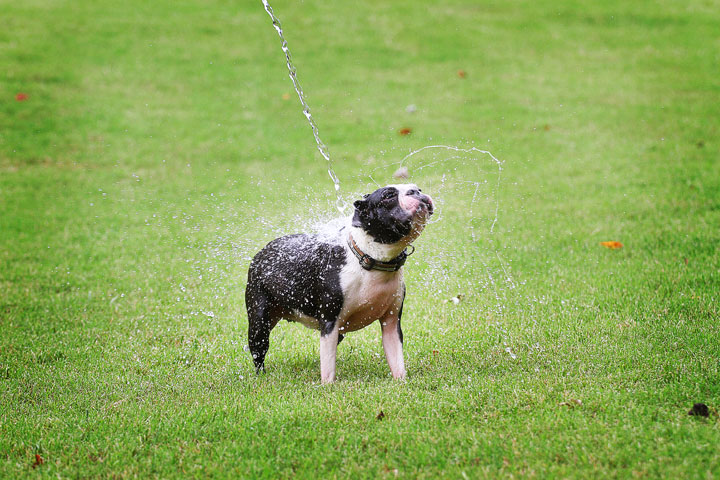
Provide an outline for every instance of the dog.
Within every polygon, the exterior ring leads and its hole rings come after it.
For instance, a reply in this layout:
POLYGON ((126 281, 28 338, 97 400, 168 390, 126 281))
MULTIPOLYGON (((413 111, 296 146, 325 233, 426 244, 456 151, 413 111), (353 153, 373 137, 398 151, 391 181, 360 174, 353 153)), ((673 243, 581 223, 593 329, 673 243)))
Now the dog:
POLYGON ((332 383, 335 379, 337 346, 347 332, 357 331, 379 320, 381 324, 383 347, 393 378, 404 379, 406 375, 402 350, 403 336, 401 326, 402 309, 406 291, 404 283, 402 266, 414 249, 411 244, 421 233, 434 209, 434 201, 413 184, 383 186, 353 203, 354 212, 343 227, 329 235, 298 234, 280 237, 267 244, 251 261, 245 295, 248 318, 248 341, 257 374, 263 371, 271 331, 281 319, 298 322, 320 331, 320 362, 322 383, 332 383))

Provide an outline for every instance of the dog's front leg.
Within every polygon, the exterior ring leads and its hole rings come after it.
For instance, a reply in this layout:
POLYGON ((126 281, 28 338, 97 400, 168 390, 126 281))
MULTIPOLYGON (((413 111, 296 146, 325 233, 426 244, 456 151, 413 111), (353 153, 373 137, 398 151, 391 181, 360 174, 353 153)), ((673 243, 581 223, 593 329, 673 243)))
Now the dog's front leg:
POLYGON ((335 381, 336 357, 339 334, 339 322, 335 321, 331 326, 329 325, 321 331, 320 348, 321 380, 323 384, 331 383, 335 381))
POLYGON ((402 333, 400 321, 400 315, 391 315, 381 320, 382 334, 382 343, 386 358, 392 374, 395 379, 405 379, 406 375, 403 354, 402 333))

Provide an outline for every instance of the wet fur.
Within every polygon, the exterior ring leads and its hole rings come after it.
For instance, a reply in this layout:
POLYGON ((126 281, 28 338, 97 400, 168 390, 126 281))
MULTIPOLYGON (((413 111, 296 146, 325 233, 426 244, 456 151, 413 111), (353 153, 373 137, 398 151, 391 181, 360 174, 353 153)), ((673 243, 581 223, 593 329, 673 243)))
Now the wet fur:
POLYGON ((400 378, 405 376, 402 348, 401 314, 405 293, 402 270, 391 272, 363 269, 344 241, 350 232, 366 253, 382 261, 388 261, 400 254, 410 242, 416 238, 432 210, 432 200, 413 185, 400 185, 381 188, 355 203, 355 211, 350 223, 338 231, 335 239, 306 234, 290 235, 273 240, 255 256, 249 268, 246 301, 249 322, 248 339, 256 370, 261 372, 269 346, 270 333, 281 318, 298 322, 320 331, 321 376, 324 383, 335 379, 336 348, 345 333, 361 329, 377 320, 381 322, 384 349, 393 377, 400 378))

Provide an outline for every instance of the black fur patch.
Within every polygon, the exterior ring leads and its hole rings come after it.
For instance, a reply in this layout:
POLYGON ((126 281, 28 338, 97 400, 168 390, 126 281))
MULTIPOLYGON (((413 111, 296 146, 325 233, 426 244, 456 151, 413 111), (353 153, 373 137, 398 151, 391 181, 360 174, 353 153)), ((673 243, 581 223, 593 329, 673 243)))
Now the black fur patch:
POLYGON ((343 303, 343 295, 340 283, 340 272, 347 260, 344 246, 322 242, 314 235, 298 234, 283 237, 273 240, 255 256, 250 266, 247 289, 251 291, 253 296, 261 295, 267 298, 281 316, 296 310, 307 316, 317 319, 322 333, 329 333, 341 310, 343 303))

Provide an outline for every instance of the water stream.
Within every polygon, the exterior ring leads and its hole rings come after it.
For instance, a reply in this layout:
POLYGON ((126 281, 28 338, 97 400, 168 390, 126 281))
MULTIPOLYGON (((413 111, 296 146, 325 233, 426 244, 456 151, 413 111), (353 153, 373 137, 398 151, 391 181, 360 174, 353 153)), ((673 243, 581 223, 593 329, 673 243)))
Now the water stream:
POLYGON ((348 209, 348 205, 342 197, 340 193, 340 181, 334 170, 327 146, 323 142, 320 137, 318 128, 312 114, 297 76, 297 70, 292 60, 291 54, 279 20, 267 0, 262 0, 265 10, 272 19, 272 23, 281 40, 281 47, 286 59, 286 65, 295 90, 303 108, 303 113, 310 125, 319 152, 326 162, 327 166, 327 171, 334 185, 336 196, 336 207, 341 214, 345 215, 348 209))

